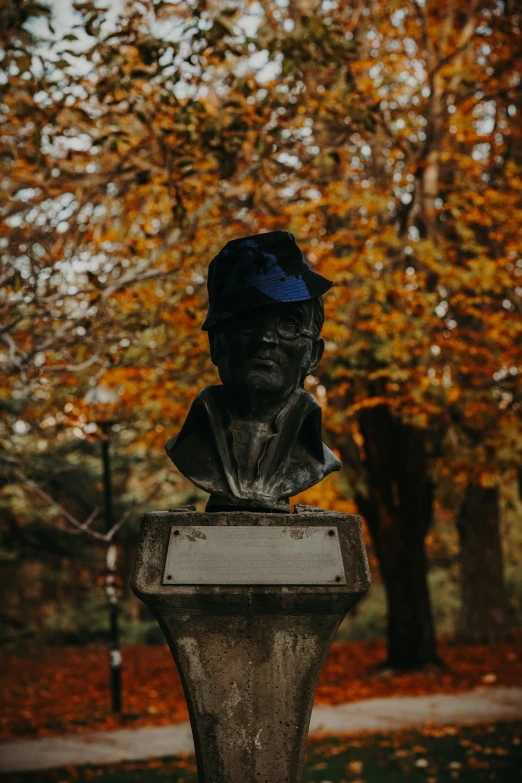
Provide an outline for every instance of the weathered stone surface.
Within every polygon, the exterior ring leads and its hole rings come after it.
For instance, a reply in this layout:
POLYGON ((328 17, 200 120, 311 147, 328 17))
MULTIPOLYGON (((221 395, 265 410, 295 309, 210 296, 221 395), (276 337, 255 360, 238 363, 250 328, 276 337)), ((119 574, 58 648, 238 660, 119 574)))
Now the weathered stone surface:
POLYGON ((243 512, 204 513, 192 512, 153 512, 143 517, 132 589, 149 607, 160 623, 179 670, 186 696, 194 738, 200 783, 297 783, 301 781, 307 734, 314 695, 327 652, 337 629, 346 612, 363 596, 371 584, 359 517, 330 512, 287 514, 243 512), (290 524, 294 526, 337 526, 347 584, 331 585, 162 585, 166 553, 172 526, 279 526, 290 524))

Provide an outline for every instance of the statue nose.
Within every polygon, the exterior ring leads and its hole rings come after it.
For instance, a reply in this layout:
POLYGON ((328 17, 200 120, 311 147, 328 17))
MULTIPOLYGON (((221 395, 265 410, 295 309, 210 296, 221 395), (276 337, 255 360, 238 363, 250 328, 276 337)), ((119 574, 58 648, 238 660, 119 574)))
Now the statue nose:
POLYGON ((260 334, 260 341, 264 343, 278 343, 278 338, 276 330, 273 327, 268 329, 263 329, 260 334))
POLYGON ((277 319, 268 315, 259 322, 259 338, 262 343, 278 343, 277 324, 277 319))

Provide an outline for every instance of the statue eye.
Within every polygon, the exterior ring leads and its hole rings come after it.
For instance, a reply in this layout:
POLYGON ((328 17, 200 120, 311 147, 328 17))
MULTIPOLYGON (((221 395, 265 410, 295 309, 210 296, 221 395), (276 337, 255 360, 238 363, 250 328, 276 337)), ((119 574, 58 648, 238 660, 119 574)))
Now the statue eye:
POLYGON ((296 317, 289 315, 284 315, 280 317, 278 325, 278 330, 281 336, 287 338, 295 338, 300 334, 302 325, 296 317))
POLYGON ((257 322, 257 316, 255 312, 251 311, 245 311, 245 312, 237 314, 234 320, 240 332, 247 333, 253 332, 256 326, 257 322))

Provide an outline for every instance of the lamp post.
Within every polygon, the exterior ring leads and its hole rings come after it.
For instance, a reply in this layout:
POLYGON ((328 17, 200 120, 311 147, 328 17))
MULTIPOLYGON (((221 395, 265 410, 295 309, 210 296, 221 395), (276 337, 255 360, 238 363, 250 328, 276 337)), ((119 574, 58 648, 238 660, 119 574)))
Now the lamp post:
MULTIPOLYGON (((101 449, 103 472, 103 484, 105 529, 108 534, 114 526, 110 456, 110 433, 115 420, 114 416, 119 397, 117 392, 102 386, 96 386, 85 394, 84 401, 92 407, 93 413, 93 420, 102 432, 101 449)), ((122 714, 121 664, 122 660, 120 648, 118 618, 119 612, 116 577, 117 547, 111 540, 108 545, 106 555, 105 589, 108 601, 109 617, 110 646, 109 651, 112 713, 122 714)))

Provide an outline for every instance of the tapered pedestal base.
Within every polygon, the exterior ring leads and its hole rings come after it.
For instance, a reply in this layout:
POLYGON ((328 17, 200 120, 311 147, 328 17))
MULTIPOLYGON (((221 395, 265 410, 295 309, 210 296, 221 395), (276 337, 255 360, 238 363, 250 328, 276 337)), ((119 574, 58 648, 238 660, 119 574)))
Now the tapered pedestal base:
MULTIPOLYGON (((297 783, 301 781, 309 722, 316 687, 330 644, 344 615, 367 591, 370 581, 359 517, 329 512, 297 514, 157 512, 144 515, 132 588, 157 618, 177 664, 186 696, 194 738, 200 783, 297 783), (306 532, 326 528, 325 535, 337 536, 344 569, 340 583, 322 584, 168 584, 168 580, 182 580, 185 567, 172 566, 169 545, 173 535, 190 538, 195 527, 205 539, 204 529, 217 526, 265 531, 290 526, 306 532)), ((177 563, 185 563, 182 546, 177 563)), ((254 536, 268 538, 266 531, 254 536)), ((291 579, 300 579, 297 569, 291 579)), ((289 543, 288 558, 293 550, 289 543)))

